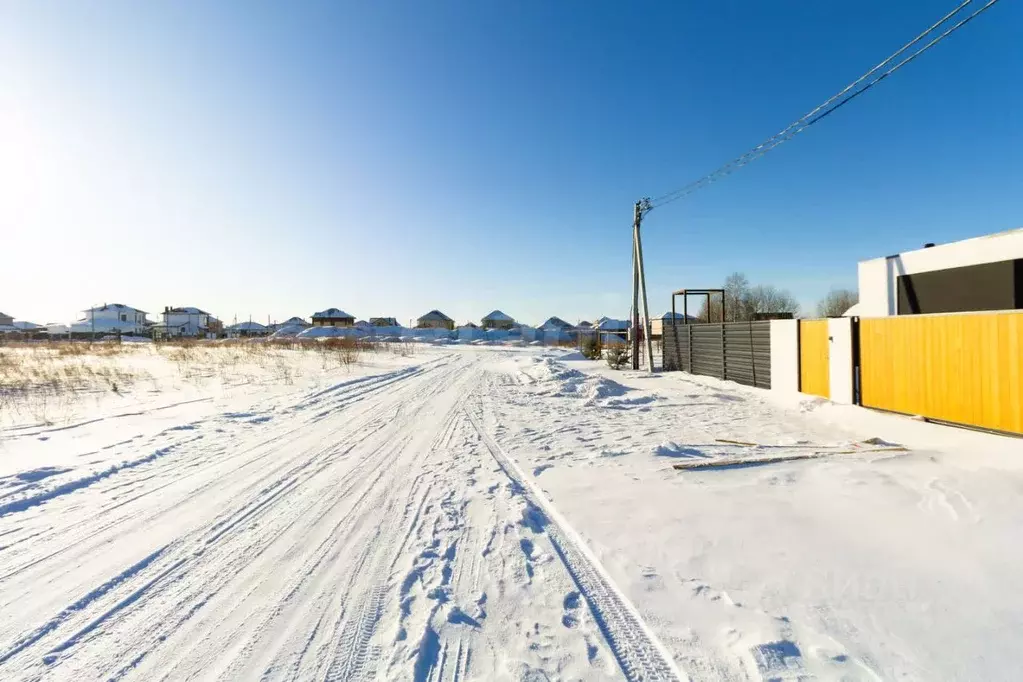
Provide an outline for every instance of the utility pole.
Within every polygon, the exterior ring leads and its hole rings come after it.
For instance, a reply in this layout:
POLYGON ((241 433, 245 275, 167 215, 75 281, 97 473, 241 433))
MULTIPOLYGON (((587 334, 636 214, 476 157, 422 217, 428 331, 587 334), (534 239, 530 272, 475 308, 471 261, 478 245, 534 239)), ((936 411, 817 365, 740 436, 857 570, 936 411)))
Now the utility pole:
POLYGON ((634 207, 634 219, 632 241, 632 298, 630 312, 632 370, 639 370, 639 352, 640 348, 639 335, 639 285, 640 281, 639 272, 638 255, 636 244, 642 218, 642 211, 641 202, 637 201, 634 207))
POLYGON ((650 319, 645 277, 640 229, 643 216, 651 209, 649 199, 644 199, 635 203, 634 210, 633 251, 632 341, 632 363, 634 371, 639 369, 640 332, 639 298, 642 292, 643 314, 643 324, 642 329, 646 344, 647 367, 650 373, 654 373, 654 365, 652 347, 652 340, 650 336, 650 319))

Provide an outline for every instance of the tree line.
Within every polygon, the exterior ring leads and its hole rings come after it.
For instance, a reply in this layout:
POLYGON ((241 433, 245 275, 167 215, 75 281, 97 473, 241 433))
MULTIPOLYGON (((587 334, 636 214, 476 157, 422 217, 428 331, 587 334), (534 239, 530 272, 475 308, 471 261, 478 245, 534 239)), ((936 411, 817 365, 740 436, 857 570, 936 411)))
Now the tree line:
MULTIPOLYGON (((724 291, 724 322, 737 322, 753 320, 760 316, 790 313, 795 317, 799 316, 800 306, 793 296, 786 290, 770 285, 752 285, 744 273, 736 272, 727 277, 722 287, 724 291)), ((837 317, 843 315, 858 299, 857 292, 846 289, 834 288, 816 305, 816 315, 820 317, 837 317)), ((712 295, 709 303, 704 299, 697 317, 700 322, 717 322, 722 320, 722 295, 712 295)))

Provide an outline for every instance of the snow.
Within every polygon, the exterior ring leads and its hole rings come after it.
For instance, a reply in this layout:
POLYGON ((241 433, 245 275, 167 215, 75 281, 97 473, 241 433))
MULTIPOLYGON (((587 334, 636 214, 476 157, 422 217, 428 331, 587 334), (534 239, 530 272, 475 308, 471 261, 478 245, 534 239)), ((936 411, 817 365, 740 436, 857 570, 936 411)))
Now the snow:
POLYGON ((311 327, 300 330, 294 336, 301 338, 326 338, 352 336, 352 337, 364 335, 364 330, 353 327, 338 327, 327 326, 323 327, 311 327))
POLYGON ((41 420, 35 405, 15 401, 0 417, 0 679, 230 679, 943 680, 1015 679, 1023 596, 1018 576, 1023 505, 1023 442, 679 373, 615 372, 574 352, 486 345, 416 346, 413 354, 367 353, 351 367, 327 366, 319 352, 266 348, 260 343, 205 344, 184 358, 148 343, 82 361, 148 375, 128 389, 91 393, 41 420), (714 465, 679 471, 674 464, 714 465))
POLYGON ((266 331, 268 328, 260 323, 252 321, 244 321, 225 327, 225 331, 266 331))
POLYGON ((305 325, 293 324, 285 324, 272 334, 270 338, 291 338, 300 334, 304 331, 309 328, 305 325))

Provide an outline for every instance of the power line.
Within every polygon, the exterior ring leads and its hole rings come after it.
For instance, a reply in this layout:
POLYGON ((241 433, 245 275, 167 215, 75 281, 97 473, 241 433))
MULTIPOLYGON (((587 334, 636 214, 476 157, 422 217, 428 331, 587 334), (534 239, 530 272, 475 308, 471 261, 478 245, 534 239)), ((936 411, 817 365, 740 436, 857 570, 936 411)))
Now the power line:
POLYGON ((778 133, 769 138, 749 151, 730 161, 703 177, 678 189, 651 200, 648 206, 647 211, 682 198, 724 177, 765 154, 824 118, 856 97, 862 94, 940 42, 1000 0, 991 0, 974 12, 956 23, 911 54, 868 82, 860 89, 854 89, 915 45, 923 40, 976 0, 966 0, 922 33, 846 87, 778 133))

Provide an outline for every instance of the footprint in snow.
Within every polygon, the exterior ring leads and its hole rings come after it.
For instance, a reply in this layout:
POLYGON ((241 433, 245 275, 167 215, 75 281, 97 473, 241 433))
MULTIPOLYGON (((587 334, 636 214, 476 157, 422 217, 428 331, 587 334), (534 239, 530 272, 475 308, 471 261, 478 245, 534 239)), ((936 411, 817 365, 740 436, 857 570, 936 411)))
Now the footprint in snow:
POLYGON ((562 619, 562 624, 567 628, 573 628, 577 627, 579 620, 578 612, 580 604, 580 596, 579 592, 573 591, 565 595, 563 602, 564 613, 562 619))
POLYGON ((544 464, 534 468, 532 472, 535 477, 541 475, 545 471, 554 467, 554 464, 544 464))

